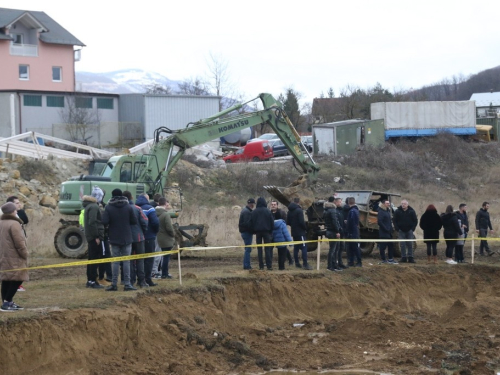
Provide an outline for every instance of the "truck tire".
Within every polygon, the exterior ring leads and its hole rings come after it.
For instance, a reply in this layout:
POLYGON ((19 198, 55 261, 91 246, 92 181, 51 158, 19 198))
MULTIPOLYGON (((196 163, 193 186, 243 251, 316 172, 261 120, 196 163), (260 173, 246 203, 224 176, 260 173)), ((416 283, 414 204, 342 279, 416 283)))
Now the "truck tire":
POLYGON ((401 251, 400 242, 395 242, 393 243, 394 253, 394 257, 398 257, 397 258, 401 257, 401 251))
POLYGON ((87 242, 83 230, 81 230, 77 221, 73 222, 66 222, 56 233, 54 239, 54 243, 56 250, 59 254, 61 256, 65 258, 71 258, 78 259, 87 257, 87 242))
MULTIPOLYGON (((361 255, 363 256, 367 256, 371 254, 372 253, 375 246, 375 243, 373 242, 361 242, 360 241, 359 246, 361 250, 361 255)), ((348 245, 348 242, 347 243, 348 245)))

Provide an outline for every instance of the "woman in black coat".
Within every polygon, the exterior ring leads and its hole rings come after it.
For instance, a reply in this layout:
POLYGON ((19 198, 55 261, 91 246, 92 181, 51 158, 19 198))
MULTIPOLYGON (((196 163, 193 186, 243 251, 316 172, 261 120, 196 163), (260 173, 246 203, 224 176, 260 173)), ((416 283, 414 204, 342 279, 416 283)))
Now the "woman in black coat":
POLYGON ((454 211, 453 213, 453 207, 450 205, 448 205, 444 214, 441 215, 442 223, 443 223, 444 235, 447 247, 446 248, 446 254, 447 260, 445 261, 449 264, 458 264, 452 259, 454 248, 457 242, 458 237, 463 234, 462 230, 460 227, 458 217, 454 211))
POLYGON ((431 263, 431 251, 433 257, 434 263, 437 264, 437 245, 442 224, 441 218, 437 212, 437 210, 434 205, 430 204, 427 208, 423 215, 421 216, 419 226, 423 230, 424 236, 424 242, 427 246, 427 251, 428 259, 427 263, 431 263))

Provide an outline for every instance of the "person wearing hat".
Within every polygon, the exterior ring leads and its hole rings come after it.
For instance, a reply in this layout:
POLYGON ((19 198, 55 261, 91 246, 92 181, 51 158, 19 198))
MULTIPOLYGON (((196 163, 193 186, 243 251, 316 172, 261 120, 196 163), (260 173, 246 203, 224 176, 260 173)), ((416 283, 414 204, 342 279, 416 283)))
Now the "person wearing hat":
POLYGON ((243 262, 243 269, 247 270, 251 270, 251 259, 250 257, 252 248, 248 246, 252 244, 253 236, 251 221, 252 212, 255 207, 255 199, 250 197, 247 201, 247 205, 241 210, 239 220, 239 231, 243 240, 245 247, 243 262))
MULTIPOLYGON (((0 207, 3 213, 0 219, 0 271, 28 268, 28 252, 26 242, 26 238, 22 228, 22 220, 17 217, 17 213, 16 204, 9 202, 0 207)), ((0 311, 10 312, 14 311, 23 310, 23 308, 13 302, 13 298, 21 284, 29 279, 27 270, 22 270, 11 272, 0 272, 2 305, 1 304, 0 311)))
MULTIPOLYGON (((112 192, 112 197, 106 206, 102 216, 102 223, 106 226, 108 226, 109 242, 111 246, 112 257, 130 256, 132 244, 132 231, 131 226, 137 224, 137 220, 133 210, 129 203, 128 199, 125 197, 120 189, 114 189, 112 192)), ((123 261, 123 267, 124 291, 138 290, 130 284, 130 261, 123 261)), ((105 289, 107 291, 117 291, 118 276, 120 273, 120 262, 113 262, 112 267, 112 285, 105 289)))

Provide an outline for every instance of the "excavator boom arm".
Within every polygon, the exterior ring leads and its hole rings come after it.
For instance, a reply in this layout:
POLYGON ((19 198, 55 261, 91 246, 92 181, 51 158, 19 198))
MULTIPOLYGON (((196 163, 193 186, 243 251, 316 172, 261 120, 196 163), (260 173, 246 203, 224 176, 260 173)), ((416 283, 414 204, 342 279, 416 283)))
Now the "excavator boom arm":
MULTIPOLYGON (((263 93, 256 98, 246 103, 236 105, 212 116, 192 124, 183 129, 173 131, 167 128, 160 128, 155 131, 155 143, 151 153, 156 156, 155 160, 160 166, 161 172, 157 179, 163 187, 172 169, 187 149, 227 135, 246 128, 266 123, 272 128, 285 145, 301 169, 303 174, 307 176, 308 183, 314 183, 317 179, 317 174, 320 168, 316 164, 302 142, 299 135, 282 107, 282 104, 269 94, 263 93), (245 113, 230 117, 222 117, 240 108, 246 104, 257 99, 261 100, 264 109, 249 113, 245 113), (161 133, 170 133, 167 138, 161 140, 161 133), (173 154, 174 146, 178 147, 177 153, 173 154)), ((148 166, 144 171, 145 175, 152 170, 152 166, 148 166)), ((280 195, 276 192, 271 195, 280 195)))

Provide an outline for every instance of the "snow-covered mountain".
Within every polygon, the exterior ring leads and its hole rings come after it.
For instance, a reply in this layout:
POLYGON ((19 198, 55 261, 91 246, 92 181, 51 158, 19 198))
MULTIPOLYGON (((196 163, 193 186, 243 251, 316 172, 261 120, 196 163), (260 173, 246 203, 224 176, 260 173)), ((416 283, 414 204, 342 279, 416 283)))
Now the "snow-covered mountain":
POLYGON ((153 84, 163 85, 171 88, 174 92, 178 90, 178 86, 179 82, 171 80, 160 74, 139 69, 129 69, 103 73, 76 72, 76 90, 78 91, 122 94, 129 93, 141 93, 145 91, 144 87, 153 84))

